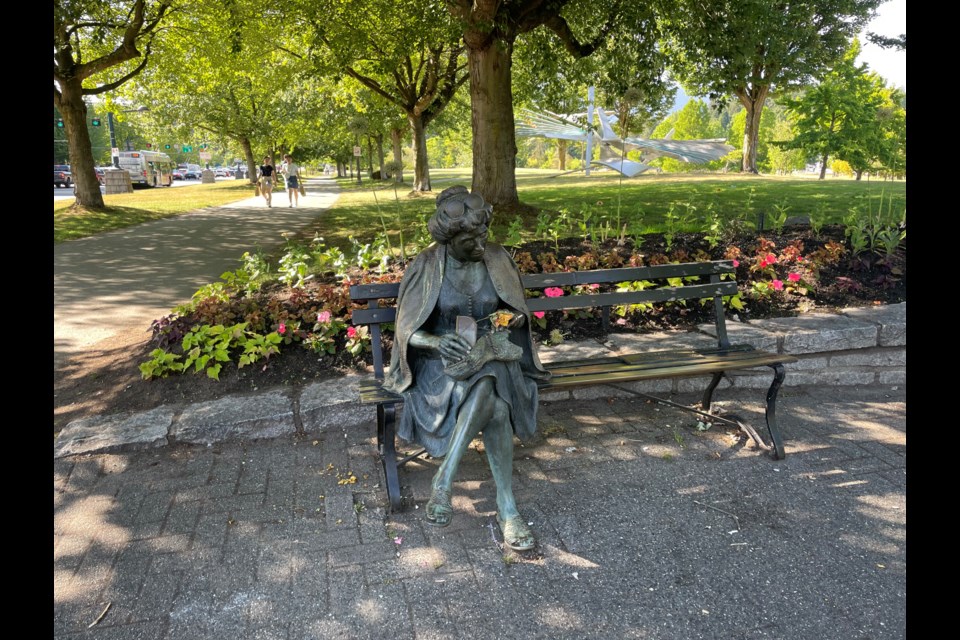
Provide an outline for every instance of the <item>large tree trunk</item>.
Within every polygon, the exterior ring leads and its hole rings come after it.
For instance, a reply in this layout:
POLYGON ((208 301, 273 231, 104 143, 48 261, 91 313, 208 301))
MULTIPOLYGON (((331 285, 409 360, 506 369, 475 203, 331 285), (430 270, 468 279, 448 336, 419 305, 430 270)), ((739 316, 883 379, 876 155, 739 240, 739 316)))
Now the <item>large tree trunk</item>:
POLYGON ((489 40, 478 46, 470 46, 471 38, 466 38, 469 54, 469 73, 472 114, 473 156, 472 190, 481 194, 487 202, 496 206, 513 205, 519 203, 515 175, 515 160, 517 152, 512 99, 512 80, 511 71, 513 42, 505 39, 489 40))
POLYGON ((821 180, 825 179, 825 175, 827 167, 828 156, 827 152, 823 154, 820 173, 819 178, 821 180))
POLYGON ((383 143, 384 137, 382 133, 379 133, 374 136, 376 143, 379 166, 380 177, 382 181, 387 178, 384 168, 384 148, 383 143))
POLYGON ((414 178, 413 191, 420 192, 432 191, 428 164, 425 134, 425 129, 422 116, 408 114, 408 119, 412 132, 415 161, 414 178))
POLYGON ((742 163, 742 171, 758 174, 757 163, 757 155, 758 135, 762 111, 769 89, 768 85, 743 91, 737 92, 738 97, 745 108, 746 113, 743 146, 742 163))
MULTIPOLYGON (((398 164, 401 168, 403 166, 402 137, 403 132, 399 129, 391 129, 391 141, 393 157, 394 162, 398 164)), ((403 183, 403 176, 402 169, 393 175, 394 182, 403 183)))
POLYGON ((864 172, 863 168, 858 170, 856 170, 855 175, 855 179, 856 181, 860 181, 864 172))
POLYGON ((561 139, 558 142, 558 150, 559 166, 559 170, 563 171, 565 170, 568 141, 561 139))
POLYGON ((87 107, 83 99, 81 83, 80 79, 68 79, 61 87, 60 103, 55 105, 59 110, 64 122, 64 127, 67 138, 72 178, 74 182, 76 197, 75 205, 95 209, 103 209, 105 206, 98 179, 96 175, 91 143, 86 123, 87 107))
POLYGON ((241 146, 247 165, 247 178, 251 184, 255 184, 257 179, 255 167, 259 166, 255 161, 250 140, 246 137, 240 137, 238 140, 241 146))
POLYGON ((369 170, 368 175, 372 178, 374 173, 373 168, 373 142, 371 136, 367 135, 368 157, 368 168, 369 170))

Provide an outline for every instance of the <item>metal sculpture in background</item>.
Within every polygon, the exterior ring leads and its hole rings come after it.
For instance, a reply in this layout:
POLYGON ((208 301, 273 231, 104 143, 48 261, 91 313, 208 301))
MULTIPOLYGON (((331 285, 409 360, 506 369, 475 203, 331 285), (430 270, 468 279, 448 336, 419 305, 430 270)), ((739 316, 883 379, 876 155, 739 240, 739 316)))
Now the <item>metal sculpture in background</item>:
POLYGON ((633 177, 651 169, 649 162, 658 157, 665 156, 689 163, 700 164, 720 159, 734 149, 722 139, 672 140, 673 130, 664 139, 649 139, 638 137, 621 138, 614 133, 613 126, 618 120, 617 116, 594 105, 594 90, 591 86, 588 91, 588 105, 586 114, 561 115, 546 111, 519 110, 516 129, 517 136, 570 140, 586 144, 585 156, 591 160, 585 166, 585 173, 589 176, 591 164, 606 166, 628 177, 633 177), (641 161, 626 159, 626 153, 634 148, 641 152, 641 161), (597 144, 600 148, 599 159, 593 159, 593 148, 597 144), (593 124, 595 112, 597 124, 593 124))

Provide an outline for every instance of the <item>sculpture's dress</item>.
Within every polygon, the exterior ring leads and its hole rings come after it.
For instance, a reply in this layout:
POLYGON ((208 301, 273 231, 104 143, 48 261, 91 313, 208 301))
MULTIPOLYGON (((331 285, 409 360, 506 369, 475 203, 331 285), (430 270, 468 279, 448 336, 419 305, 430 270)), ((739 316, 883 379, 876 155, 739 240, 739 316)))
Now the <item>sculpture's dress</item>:
MULTIPOLYGON (((476 291, 459 292, 448 281, 450 277, 445 270, 458 268, 455 260, 447 261, 447 245, 434 243, 422 251, 405 271, 398 293, 394 338, 390 366, 383 383, 384 389, 403 395, 405 401, 396 433, 405 440, 423 444, 433 455, 440 456, 447 452, 448 440, 462 402, 479 379, 488 375, 494 380, 495 392, 510 408, 510 419, 514 432, 523 440, 535 433, 537 402, 536 381, 549 379, 550 374, 540 362, 532 339, 529 320, 523 326, 508 329, 508 338, 522 353, 518 363, 490 363, 468 379, 458 382, 442 373, 443 362, 434 350, 416 348, 409 343, 418 330, 443 333, 453 330, 456 315, 468 315, 478 319, 501 307, 529 318, 523 286, 516 264, 508 252, 495 243, 488 243, 481 262, 486 266, 483 282, 476 291)), ((489 325, 484 321, 478 327, 489 331, 489 325)))
MULTIPOLYGON (((538 397, 536 380, 525 376, 518 361, 505 362, 496 360, 488 361, 478 372, 465 380, 457 381, 444 373, 444 364, 439 354, 433 350, 410 348, 416 355, 410 358, 414 383, 402 393, 405 401, 397 432, 404 440, 421 444, 431 455, 439 457, 446 455, 451 434, 455 426, 461 405, 477 382, 484 377, 492 378, 497 396, 509 406, 510 419, 514 432, 522 439, 528 439, 536 430, 536 412, 538 397)), ((421 329, 438 336, 455 331, 457 315, 471 316, 478 321, 478 338, 491 331, 491 323, 485 318, 504 306, 488 273, 484 268, 482 283, 476 291, 462 291, 454 285, 454 278, 446 277, 442 279, 438 301, 421 329)), ((456 260, 447 260, 447 270, 459 268, 456 260)))

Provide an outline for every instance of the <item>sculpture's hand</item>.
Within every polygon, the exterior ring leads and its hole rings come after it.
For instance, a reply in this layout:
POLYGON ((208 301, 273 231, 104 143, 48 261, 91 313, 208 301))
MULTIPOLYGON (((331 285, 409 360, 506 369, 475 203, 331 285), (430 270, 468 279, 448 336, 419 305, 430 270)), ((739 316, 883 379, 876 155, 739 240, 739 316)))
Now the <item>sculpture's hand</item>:
POLYGON ((449 333, 440 337, 439 342, 438 349, 442 356, 452 361, 458 361, 465 357, 471 350, 470 344, 460 335, 456 333, 449 333))
POLYGON ((508 328, 520 328, 524 326, 526 318, 524 314, 520 313, 516 313, 513 317, 508 324, 508 328))

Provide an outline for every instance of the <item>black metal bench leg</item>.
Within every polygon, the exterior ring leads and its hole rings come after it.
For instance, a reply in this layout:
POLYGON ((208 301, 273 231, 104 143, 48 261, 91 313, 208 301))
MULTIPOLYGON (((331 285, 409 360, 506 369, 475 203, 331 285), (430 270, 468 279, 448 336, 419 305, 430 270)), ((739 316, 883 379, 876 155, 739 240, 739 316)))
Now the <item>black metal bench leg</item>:
POLYGON ((776 364, 774 365, 769 365, 774 371, 774 379, 767 393, 766 400, 766 420, 767 426, 774 448, 774 458, 778 460, 785 458, 785 451, 778 424, 776 418, 776 397, 785 377, 785 370, 783 364, 776 364))
POLYGON ((377 409, 378 417, 378 447, 384 471, 391 511, 395 512, 401 509, 401 499, 395 443, 395 428, 396 406, 388 406, 378 405, 377 409))
POLYGON ((712 395, 722 378, 723 372, 713 373, 712 380, 704 392, 701 403, 701 409, 705 412, 709 412, 712 400, 712 395))

